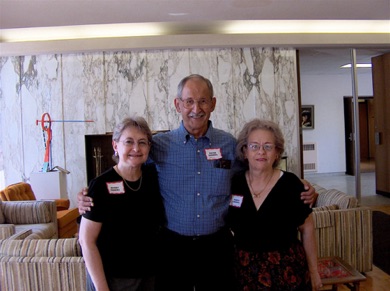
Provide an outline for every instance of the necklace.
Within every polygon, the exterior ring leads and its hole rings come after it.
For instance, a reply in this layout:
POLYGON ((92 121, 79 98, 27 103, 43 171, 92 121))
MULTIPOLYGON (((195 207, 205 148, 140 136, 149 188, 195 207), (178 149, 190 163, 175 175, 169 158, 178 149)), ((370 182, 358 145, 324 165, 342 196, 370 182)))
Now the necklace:
POLYGON ((119 168, 117 166, 117 172, 120 177, 121 177, 128 188, 133 191, 136 192, 141 188, 143 175, 142 174, 141 172, 141 176, 139 180, 139 186, 135 189, 132 188, 122 176, 119 172, 119 168))
POLYGON ((248 179, 249 183, 248 182, 250 190, 253 197, 255 198, 259 198, 263 192, 268 186, 268 185, 270 182, 274 174, 274 170, 272 173, 272 174, 268 180, 265 186, 260 192, 256 193, 255 192, 252 187, 252 182, 249 172, 247 172, 248 179))
POLYGON ((134 189, 131 187, 130 186, 127 182, 122 176, 122 178, 125 184, 126 184, 129 189, 135 192, 136 192, 141 188, 142 182, 142 177, 143 177, 141 174, 139 185, 136 189, 134 189))

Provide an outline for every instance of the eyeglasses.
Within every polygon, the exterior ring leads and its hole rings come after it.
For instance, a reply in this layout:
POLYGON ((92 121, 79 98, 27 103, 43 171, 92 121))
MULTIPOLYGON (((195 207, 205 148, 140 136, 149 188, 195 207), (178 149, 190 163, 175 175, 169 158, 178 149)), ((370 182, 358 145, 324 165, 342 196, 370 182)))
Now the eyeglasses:
POLYGON ((251 143, 247 145, 248 149, 253 152, 257 152, 258 151, 262 148, 264 151, 268 152, 272 151, 275 147, 275 145, 271 144, 261 144, 263 145, 256 143, 251 143))
POLYGON ((206 108, 210 107, 211 103, 211 100, 203 99, 199 100, 199 101, 191 99, 184 99, 178 98, 183 102, 183 106, 187 109, 192 109, 195 105, 196 102, 200 108, 206 108))
POLYGON ((133 147, 133 149, 136 143, 139 148, 145 148, 149 146, 150 146, 150 142, 146 140, 141 140, 137 142, 131 139, 126 139, 118 142, 121 142, 124 146, 129 147, 133 147))

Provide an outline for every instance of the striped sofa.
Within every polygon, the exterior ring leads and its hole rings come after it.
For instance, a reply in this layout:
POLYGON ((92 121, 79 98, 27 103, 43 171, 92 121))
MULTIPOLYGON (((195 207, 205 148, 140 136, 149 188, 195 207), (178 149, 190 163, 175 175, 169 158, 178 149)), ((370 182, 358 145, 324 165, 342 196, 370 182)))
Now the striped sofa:
POLYGON ((27 238, 31 239, 35 238, 40 239, 58 238, 57 215, 56 206, 54 201, 0 201, 0 239, 4 239, 10 237, 14 239, 18 238, 27 238))
MULTIPOLYGON (((70 238, 74 236, 77 232, 77 219, 79 216, 78 208, 70 208, 70 199, 59 199, 52 199, 55 203, 57 212, 56 211, 57 216, 58 236, 60 238, 70 238)), ((5 201, 45 201, 43 200, 37 200, 30 184, 25 182, 17 182, 19 183, 12 184, 8 186, 4 189, 0 191, 0 200, 5 201)))
POLYGON ((334 189, 326 189, 318 185, 312 184, 319 194, 316 204, 313 209, 313 216, 315 224, 318 254, 319 257, 338 256, 355 268, 361 272, 367 272, 372 270, 373 255, 372 240, 373 242, 372 227, 372 210, 366 207, 359 207, 357 198, 334 189))
POLYGON ((49 290, 62 291, 84 291, 86 283, 85 278, 85 265, 77 238, 68 238, 64 239, 32 239, 14 240, 10 239, 0 240, 0 290, 43 291, 49 290))

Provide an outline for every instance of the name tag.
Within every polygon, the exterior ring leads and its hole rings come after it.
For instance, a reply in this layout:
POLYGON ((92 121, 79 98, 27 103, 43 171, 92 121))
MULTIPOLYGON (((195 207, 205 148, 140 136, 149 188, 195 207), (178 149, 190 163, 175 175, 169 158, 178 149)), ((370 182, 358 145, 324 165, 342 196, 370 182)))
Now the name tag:
POLYGON ((243 200, 243 196, 241 195, 235 195, 234 193, 231 197, 230 206, 234 207, 239 208, 241 207, 243 200))
POLYGON ((124 194, 125 192, 124 185, 123 181, 119 181, 115 182, 108 182, 106 183, 109 194, 124 194))
POLYGON ((222 158, 221 149, 219 148, 215 148, 217 149, 205 149, 205 152, 207 160, 215 160, 220 159, 222 158))

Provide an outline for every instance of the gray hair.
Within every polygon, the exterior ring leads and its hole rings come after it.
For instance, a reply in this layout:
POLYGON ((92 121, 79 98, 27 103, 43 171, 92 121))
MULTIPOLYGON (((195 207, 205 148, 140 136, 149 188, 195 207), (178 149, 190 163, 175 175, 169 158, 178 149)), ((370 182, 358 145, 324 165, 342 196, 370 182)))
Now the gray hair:
POLYGON ((211 100, 214 96, 213 86, 210 80, 198 74, 192 74, 184 78, 179 82, 177 90, 177 97, 181 99, 184 86, 185 86, 186 82, 192 79, 196 79, 201 80, 205 82, 209 90, 210 94, 210 96, 211 100))
POLYGON ((281 157, 284 151, 284 143, 285 143, 283 135, 278 125, 274 122, 268 120, 254 119, 245 124, 239 134, 238 134, 236 150, 236 157, 241 161, 247 164, 248 162, 244 154, 244 150, 247 146, 247 141, 250 134, 254 131, 260 129, 269 131, 274 134, 275 142, 275 148, 278 153, 278 155, 272 166, 274 168, 278 166, 282 157, 281 157))
MULTIPOLYGON (((121 136, 124 130, 131 127, 135 127, 139 129, 142 133, 146 134, 147 138, 150 143, 152 143, 152 134, 151 130, 148 125, 148 124, 144 118, 140 116, 134 116, 130 117, 125 118, 115 126, 112 137, 112 141, 119 142, 121 136)), ((119 162, 119 158, 113 154, 112 159, 117 163, 119 162)))

